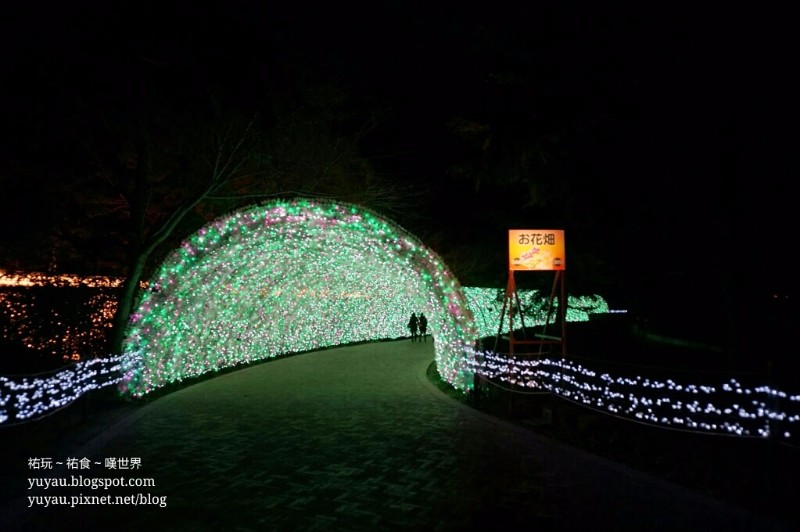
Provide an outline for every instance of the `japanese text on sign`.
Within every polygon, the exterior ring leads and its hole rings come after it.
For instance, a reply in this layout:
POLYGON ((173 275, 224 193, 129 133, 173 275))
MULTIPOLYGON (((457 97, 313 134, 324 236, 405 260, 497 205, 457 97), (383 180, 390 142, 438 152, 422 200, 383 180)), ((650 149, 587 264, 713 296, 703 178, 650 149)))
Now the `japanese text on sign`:
POLYGON ((565 257, 564 230, 509 230, 509 271, 542 271, 565 270, 565 257))

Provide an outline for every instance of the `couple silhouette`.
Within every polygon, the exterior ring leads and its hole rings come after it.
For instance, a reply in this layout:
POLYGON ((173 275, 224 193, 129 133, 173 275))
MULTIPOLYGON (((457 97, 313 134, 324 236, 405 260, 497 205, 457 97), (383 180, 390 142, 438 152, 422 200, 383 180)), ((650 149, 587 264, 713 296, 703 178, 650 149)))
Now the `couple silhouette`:
POLYGON ((412 341, 426 341, 427 327, 427 319, 423 313, 419 313, 419 318, 413 311, 408 323, 408 327, 410 331, 412 341))

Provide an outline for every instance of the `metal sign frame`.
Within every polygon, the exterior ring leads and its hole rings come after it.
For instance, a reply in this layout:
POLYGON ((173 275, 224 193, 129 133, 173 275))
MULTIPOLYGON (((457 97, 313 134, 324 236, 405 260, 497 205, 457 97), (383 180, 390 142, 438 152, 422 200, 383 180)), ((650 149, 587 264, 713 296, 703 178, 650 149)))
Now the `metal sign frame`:
POLYGON ((495 345, 496 350, 503 331, 506 315, 508 316, 508 328, 509 354, 513 356, 515 352, 515 346, 539 346, 538 356, 542 354, 543 345, 561 345, 561 357, 566 359, 567 353, 566 310, 567 306, 566 281, 564 243, 564 230, 509 230, 509 261, 508 278, 495 345), (525 329, 524 316, 517 291, 515 276, 515 271, 556 271, 551 293, 548 302, 547 314, 542 333, 535 335, 537 339, 527 339, 525 329), (552 266, 546 265, 540 268, 515 268, 513 255, 519 251, 514 249, 514 243, 522 235, 527 236, 537 253, 545 246, 552 246, 560 256, 552 258, 552 266), (557 297, 559 301, 557 308, 557 318, 561 325, 561 337, 546 334, 546 329, 552 316, 553 304, 557 297), (514 320, 515 308, 519 315, 523 336, 522 340, 514 337, 514 320), (544 239, 551 234, 557 235, 551 240, 542 239, 542 248, 533 239, 530 235, 544 235, 544 239))

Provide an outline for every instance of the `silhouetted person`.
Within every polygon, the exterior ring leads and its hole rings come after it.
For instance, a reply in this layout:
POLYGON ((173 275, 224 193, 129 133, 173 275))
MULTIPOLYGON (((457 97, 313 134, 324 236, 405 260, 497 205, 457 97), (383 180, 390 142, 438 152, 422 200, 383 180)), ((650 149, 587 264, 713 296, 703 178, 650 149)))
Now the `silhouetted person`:
POLYGON ((408 323, 408 327, 410 331, 412 341, 416 341, 418 328, 418 319, 416 315, 412 312, 410 319, 408 323))
POLYGON ((425 313, 420 313, 418 320, 419 332, 424 341, 426 341, 427 325, 427 319, 424 314, 425 313))

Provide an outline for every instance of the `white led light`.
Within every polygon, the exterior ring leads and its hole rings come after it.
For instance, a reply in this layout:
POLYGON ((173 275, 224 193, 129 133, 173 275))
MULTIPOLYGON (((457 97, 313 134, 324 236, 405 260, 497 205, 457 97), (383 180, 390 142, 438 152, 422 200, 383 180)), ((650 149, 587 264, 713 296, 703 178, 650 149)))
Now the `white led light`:
MULTIPOLYGON (((768 437, 773 436, 772 424, 792 425, 800 423, 800 398, 766 386, 750 389, 733 380, 720 386, 720 391, 709 385, 679 384, 669 379, 663 382, 653 379, 638 377, 634 379, 614 378, 606 374, 600 375, 570 360, 536 359, 516 357, 472 349, 469 353, 469 367, 476 375, 525 388, 543 389, 562 397, 612 414, 663 427, 737 436, 768 437), (762 401, 752 401, 753 408, 749 411, 736 400, 743 394, 763 397, 762 401), (708 396, 714 396, 714 401, 700 402, 692 398, 699 389, 708 396), (774 397, 782 399, 780 409, 774 397), (793 410, 792 414, 786 413, 786 409, 793 410)), ((780 433, 788 440, 792 432, 785 430, 780 433)))

